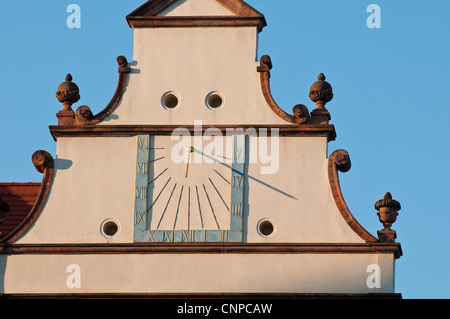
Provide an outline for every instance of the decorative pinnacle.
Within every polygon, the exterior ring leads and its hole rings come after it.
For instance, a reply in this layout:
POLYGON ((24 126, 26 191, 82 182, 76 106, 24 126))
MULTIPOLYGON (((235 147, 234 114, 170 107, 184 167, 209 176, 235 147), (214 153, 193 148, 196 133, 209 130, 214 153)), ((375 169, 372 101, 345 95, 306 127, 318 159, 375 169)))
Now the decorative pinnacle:
POLYGON ((392 224, 396 221, 398 214, 399 216, 398 212, 401 208, 401 204, 397 201, 392 199, 392 196, 388 191, 383 198, 375 203, 375 207, 378 211, 377 215, 378 215, 380 221, 383 225, 385 229, 378 231, 379 240, 382 242, 394 242, 396 238, 396 232, 391 229, 392 224))
POLYGON ((377 209, 377 210, 383 207, 390 207, 394 208, 398 211, 399 210, 401 210, 401 206, 399 202, 395 200, 392 199, 392 195, 388 192, 387 192, 382 200, 377 201, 375 204, 375 209, 377 209))
POLYGON ((71 108, 72 104, 77 102, 80 98, 79 89, 76 84, 72 82, 72 76, 70 73, 65 76, 65 82, 61 83, 58 88, 56 94, 58 101, 62 103, 64 107, 61 111, 68 112, 73 112, 71 108))
POLYGON ((311 87, 309 94, 310 99, 317 104, 317 109, 327 110, 325 108, 326 103, 330 102, 333 98, 333 94, 332 87, 329 83, 325 81, 326 77, 323 73, 320 73, 318 77, 318 81, 314 83, 311 87))

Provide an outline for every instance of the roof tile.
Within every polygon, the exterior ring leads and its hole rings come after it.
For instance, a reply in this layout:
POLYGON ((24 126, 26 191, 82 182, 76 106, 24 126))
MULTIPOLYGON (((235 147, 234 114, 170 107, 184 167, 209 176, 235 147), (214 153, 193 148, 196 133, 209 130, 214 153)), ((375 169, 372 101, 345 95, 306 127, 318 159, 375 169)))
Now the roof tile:
POLYGON ((39 194, 41 183, 0 183, 0 198, 10 206, 10 211, 6 214, 3 222, 0 226, 0 231, 4 237, 7 235, 20 225, 20 223, 24 220, 31 210, 39 194))

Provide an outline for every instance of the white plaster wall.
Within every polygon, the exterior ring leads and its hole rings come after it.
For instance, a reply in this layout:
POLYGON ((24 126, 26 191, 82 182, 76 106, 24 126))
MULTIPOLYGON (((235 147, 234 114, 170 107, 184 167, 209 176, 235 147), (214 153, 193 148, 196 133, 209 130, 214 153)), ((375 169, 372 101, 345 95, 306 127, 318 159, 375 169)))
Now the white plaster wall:
MULTIPOLYGON (((55 161, 56 173, 48 200, 40 216, 28 232, 16 242, 20 243, 103 243, 107 242, 128 243, 133 242, 136 156, 136 137, 104 138, 88 138, 60 138, 58 142, 57 157, 55 161), (120 226, 119 232, 112 238, 103 236, 100 230, 102 222, 108 219, 114 219, 120 226)), ((278 170, 272 174, 261 174, 261 167, 269 165, 261 163, 261 157, 257 157, 258 163, 249 163, 246 190, 247 205, 244 211, 244 241, 252 243, 268 242, 359 243, 364 242, 346 223, 337 209, 332 198, 327 175, 326 138, 296 138, 280 137, 279 142, 279 157, 274 154, 271 161, 279 161, 278 170), (265 217, 274 222, 275 231, 271 236, 265 237, 260 235, 257 229, 258 222, 265 217)), ((181 169, 172 171, 184 174, 186 163, 177 164, 181 169)), ((264 144, 251 142, 252 152, 264 144)), ((195 164, 191 169, 191 174, 195 173, 195 164)))
POLYGON ((202 120, 204 124, 289 124, 285 121, 280 119, 267 105, 262 94, 259 74, 256 69, 260 62, 256 62, 257 40, 258 35, 255 27, 241 27, 237 28, 174 28, 134 29, 134 60, 131 64, 132 71, 129 75, 126 91, 118 107, 101 125, 156 124, 193 125, 194 120, 202 120), (212 110, 207 107, 205 101, 208 94, 213 91, 218 91, 223 94, 225 102, 221 108, 212 110), (162 105, 162 96, 170 90, 180 94, 180 105, 174 109, 165 109, 162 105))
POLYGON ((312 137, 292 138, 280 137, 279 144, 280 161, 278 171, 274 174, 260 175, 261 167, 267 167, 269 164, 258 163, 249 165, 248 176, 248 242, 355 242, 360 243, 364 242, 347 224, 336 207, 329 185, 327 163, 327 141, 325 137, 312 137), (263 218, 267 218, 273 221, 275 228, 273 235, 266 237, 261 236, 257 231, 258 222, 263 218))
POLYGON ((16 242, 21 243, 80 243, 95 242, 104 243, 109 241, 132 242, 133 217, 132 212, 134 203, 133 199, 136 152, 136 138, 58 138, 55 166, 56 173, 48 200, 40 216, 28 232, 16 242), (103 221, 110 218, 114 219, 121 224, 117 236, 112 239, 108 239, 101 234, 100 229, 103 221))
POLYGON ((5 275, 0 277, 0 293, 266 293, 394 293, 393 256, 388 254, 296 254, 292 255, 260 254, 187 254, 145 254, 117 255, 26 255, 0 256, 0 264, 5 265, 5 275), (80 288, 68 288, 67 280, 73 272, 67 272, 67 267, 73 264, 80 266, 80 288), (379 266, 380 288, 368 288, 367 279, 374 272, 367 272, 368 266, 374 264, 379 266))

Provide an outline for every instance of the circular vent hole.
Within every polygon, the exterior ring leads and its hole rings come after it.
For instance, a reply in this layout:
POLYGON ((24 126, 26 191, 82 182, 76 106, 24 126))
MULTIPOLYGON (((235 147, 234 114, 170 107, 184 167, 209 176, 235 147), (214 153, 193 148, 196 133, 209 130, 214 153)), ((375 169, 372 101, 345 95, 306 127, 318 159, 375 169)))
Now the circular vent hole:
POLYGON ((178 97, 175 93, 171 92, 167 93, 166 93, 163 98, 163 105, 167 108, 172 109, 178 106, 179 102, 179 98, 178 97))
POLYGON ((271 221, 267 220, 264 220, 259 223, 259 228, 258 226, 259 231, 263 236, 267 236, 271 235, 274 231, 274 225, 271 221))
POLYGON ((118 229, 118 226, 116 222, 112 221, 107 221, 103 226, 103 233, 108 236, 113 236, 117 233, 118 229))
POLYGON ((218 93, 216 92, 212 92, 214 93, 210 93, 207 98, 207 103, 208 107, 213 108, 211 109, 216 109, 222 106, 224 102, 224 98, 218 93))

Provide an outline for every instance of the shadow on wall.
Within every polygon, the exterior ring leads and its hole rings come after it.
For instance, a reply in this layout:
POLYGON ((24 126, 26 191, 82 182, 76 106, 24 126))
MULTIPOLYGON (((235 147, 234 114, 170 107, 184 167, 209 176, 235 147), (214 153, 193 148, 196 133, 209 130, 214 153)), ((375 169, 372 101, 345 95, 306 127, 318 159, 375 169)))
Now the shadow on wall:
POLYGON ((66 170, 70 168, 72 166, 73 162, 70 160, 58 158, 56 158, 55 160, 54 158, 55 168, 58 170, 66 170))

